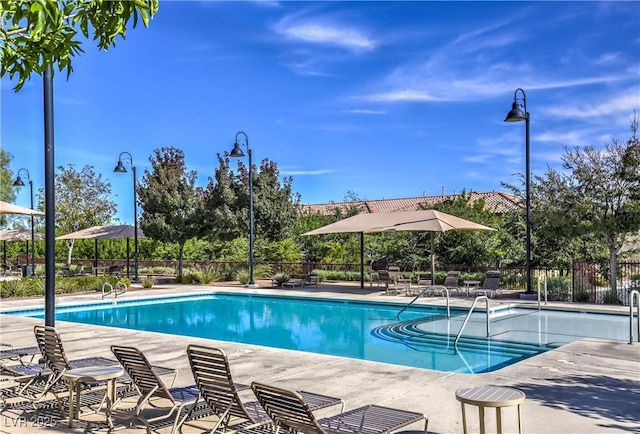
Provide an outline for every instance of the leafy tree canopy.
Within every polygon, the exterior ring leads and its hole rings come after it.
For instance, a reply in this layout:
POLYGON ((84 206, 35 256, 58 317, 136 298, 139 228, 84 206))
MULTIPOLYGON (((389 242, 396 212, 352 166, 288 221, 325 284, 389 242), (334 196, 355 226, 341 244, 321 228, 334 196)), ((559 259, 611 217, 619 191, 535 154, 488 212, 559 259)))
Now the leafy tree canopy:
POLYGON ((117 35, 125 39, 128 22, 132 19, 134 28, 140 19, 147 28, 150 20, 157 12, 159 5, 159 0, 108 1, 100 0, 89 1, 83 0, 39 0, 2 0, 0 5, 0 78, 8 74, 10 78, 18 77, 14 91, 20 90, 32 73, 42 74, 48 66, 55 65, 61 71, 66 69, 68 77, 72 71, 72 58, 83 51, 78 35, 79 30, 86 39, 92 35, 99 48, 106 50, 111 46, 115 46, 117 35))
MULTIPOLYGON (((205 204, 201 222, 213 239, 230 240, 240 237, 247 237, 249 226, 249 169, 239 160, 237 173, 231 171, 229 158, 218 155, 219 167, 215 170, 214 179, 210 178, 204 194, 205 204)), ((277 164, 265 158, 261 163, 259 170, 253 167, 253 198, 255 240, 279 241, 293 234, 298 213, 299 195, 293 191, 291 177, 280 178, 277 164)))
POLYGON ((612 289, 615 290, 617 256, 629 235, 637 233, 640 228, 640 175, 640 158, 638 158, 637 122, 634 118, 631 125, 632 137, 625 142, 614 139, 603 148, 598 148, 592 145, 584 147, 565 147, 562 172, 548 168, 544 176, 536 180, 537 204, 548 216, 545 221, 547 234, 556 235, 563 233, 567 236, 597 240, 609 250, 612 289))
MULTIPOLYGON (((103 180, 102 175, 95 173, 93 166, 87 165, 79 172, 71 165, 65 166, 59 166, 55 175, 55 187, 56 201, 55 208, 56 234, 61 235, 98 225, 106 225, 111 223, 116 213, 116 204, 111 199, 111 185, 109 181, 103 180)), ((45 209, 44 187, 38 190, 38 201, 40 209, 45 209)), ((70 264, 74 241, 69 239, 67 243, 68 253, 67 263, 70 264)))
POLYGON ((154 156, 150 157, 152 171, 145 171, 142 182, 137 188, 138 199, 142 209, 140 226, 146 236, 160 241, 177 243, 179 264, 177 273, 182 276, 182 261, 184 245, 187 240, 203 234, 202 226, 199 224, 202 211, 202 189, 195 187, 197 175, 195 171, 187 171, 183 151, 172 147, 165 147, 154 151, 154 156))

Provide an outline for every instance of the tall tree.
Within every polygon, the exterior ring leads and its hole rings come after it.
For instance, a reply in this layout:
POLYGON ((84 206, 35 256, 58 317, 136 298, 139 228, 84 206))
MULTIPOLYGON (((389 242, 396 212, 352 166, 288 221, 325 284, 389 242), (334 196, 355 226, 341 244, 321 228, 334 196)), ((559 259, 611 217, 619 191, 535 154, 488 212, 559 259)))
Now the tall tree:
MULTIPOLYGON (((502 258, 502 253, 499 248, 500 236, 498 232, 477 230, 453 230, 437 234, 436 249, 438 263, 443 264, 477 266, 497 266, 502 258)), ((446 201, 434 206, 434 209, 499 230, 501 226, 501 217, 485 207, 485 202, 482 198, 471 203, 469 195, 464 191, 452 200, 446 201)), ((422 243, 428 246, 429 242, 426 238, 430 234, 419 234, 422 238, 422 243)))
MULTIPOLYGON (((98 225, 108 225, 114 217, 116 212, 116 204, 111 199, 111 184, 107 180, 103 180, 102 175, 95 173, 93 166, 87 165, 79 172, 71 164, 66 167, 59 166, 55 176, 56 202, 56 234, 61 235, 98 225)), ((67 240, 67 265, 70 265, 73 248, 75 240, 67 240)), ((40 209, 44 209, 45 200, 43 187, 38 192, 38 201, 40 205, 40 209)))
POLYGON ((13 172, 10 168, 11 161, 13 160, 13 156, 9 153, 2 149, 0 149, 0 200, 13 203, 16 198, 16 193, 13 187, 13 180, 14 182, 13 172))
MULTIPOLYGON (((247 236, 249 224, 249 199, 248 168, 239 160, 237 174, 230 169, 229 158, 218 155, 219 166, 215 171, 214 178, 210 178, 205 193, 205 209, 203 213, 203 225, 213 238, 228 240, 247 236)), ((292 177, 285 177, 281 180, 276 163, 264 158, 259 169, 253 168, 253 196, 255 237, 271 241, 278 241, 292 235, 298 213, 299 195, 293 191, 292 177)))
POLYGON ((196 171, 187 171, 183 150, 171 147, 166 147, 154 150, 154 155, 149 160, 152 166, 152 171, 145 171, 141 184, 137 187, 138 199, 142 209, 140 226, 146 236, 159 241, 178 243, 178 276, 182 277, 182 265, 184 248, 186 241, 202 234, 203 228, 201 224, 202 204, 202 189, 195 186, 197 175, 196 171))
POLYGON ((640 189, 640 178, 637 174, 640 169, 640 159, 635 157, 638 153, 637 122, 632 122, 632 137, 626 143, 615 139, 603 148, 593 146, 569 148, 565 146, 565 153, 562 158, 564 173, 548 168, 540 186, 541 196, 551 216, 556 231, 561 230, 574 236, 592 236, 607 246, 609 259, 611 288, 615 291, 617 275, 616 270, 618 254, 628 236, 637 233, 640 228, 640 198, 637 193, 640 189))
POLYGON ((140 19, 147 28, 149 20, 158 11, 159 0, 111 1, 62 0, 50 1, 3 0, 0 4, 0 78, 7 74, 12 78, 17 77, 16 91, 20 90, 32 73, 42 74, 49 65, 56 65, 60 71, 66 69, 68 77, 72 71, 72 59, 83 51, 78 35, 79 30, 86 39, 90 36, 90 30, 100 49, 106 50, 115 45, 117 36, 125 38, 127 26, 132 17, 134 28, 140 19))

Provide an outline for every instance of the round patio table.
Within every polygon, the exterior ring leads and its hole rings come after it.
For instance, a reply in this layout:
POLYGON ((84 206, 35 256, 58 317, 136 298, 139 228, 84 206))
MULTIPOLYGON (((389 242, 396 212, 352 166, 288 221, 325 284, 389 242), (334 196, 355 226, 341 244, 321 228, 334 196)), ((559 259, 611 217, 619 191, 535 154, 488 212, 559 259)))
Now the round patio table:
POLYGON ((463 429, 464 434, 468 433, 467 432, 465 404, 478 406, 479 410, 479 417, 480 433, 485 434, 485 428, 484 407, 492 407, 496 408, 496 422, 498 434, 502 434, 502 427, 501 408, 513 406, 517 406, 518 416, 518 432, 522 434, 521 408, 521 404, 525 401, 526 397, 525 393, 515 388, 490 386, 481 386, 472 388, 460 389, 455 392, 456 399, 461 402, 462 411, 463 429))

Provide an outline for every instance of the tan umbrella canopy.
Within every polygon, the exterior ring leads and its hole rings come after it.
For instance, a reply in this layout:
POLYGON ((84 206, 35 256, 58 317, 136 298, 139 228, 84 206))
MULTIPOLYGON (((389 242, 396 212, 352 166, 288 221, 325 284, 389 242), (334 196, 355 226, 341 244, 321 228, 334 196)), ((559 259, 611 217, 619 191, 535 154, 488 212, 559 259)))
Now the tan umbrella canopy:
MULTIPOLYGON (((3 263, 6 263, 6 241, 23 241, 27 242, 27 252, 28 250, 28 243, 31 239, 32 234, 30 230, 9 229, 7 230, 0 230, 0 241, 3 241, 3 263)), ((44 240, 44 234, 40 233, 34 232, 33 237, 34 240, 44 240)))
MULTIPOLYGON (((121 239, 134 237, 134 227, 130 225, 116 225, 114 226, 96 226, 84 229, 64 235, 56 237, 56 240, 81 239, 121 239)), ((139 228, 138 233, 138 237, 144 237, 143 233, 139 228)))
POLYGON ((24 207, 6 202, 0 200, 0 214, 15 214, 37 216, 42 216, 46 215, 43 212, 24 207))
MULTIPOLYGON (((95 239, 95 258, 94 265, 98 266, 98 239, 127 239, 127 274, 129 269, 129 239, 134 237, 135 231, 134 227, 130 225, 116 225, 114 226, 95 226, 67 234, 56 237, 56 240, 85 239, 95 239)), ((138 228, 137 234, 138 238, 144 238, 143 232, 138 228)))
POLYGON ((308 232, 302 235, 311 235, 350 232, 359 232, 361 236, 361 287, 364 287, 364 276, 363 233, 369 233, 396 231, 431 231, 431 268, 432 276, 435 277, 434 232, 443 232, 451 230, 496 230, 489 227, 442 212, 433 210, 418 210, 411 211, 359 214, 308 232))
MULTIPOLYGON (((0 230, 0 241, 31 241, 31 231, 26 230, 12 229, 6 230, 0 230)), ((34 235, 34 240, 44 240, 44 234, 35 232, 34 235)))

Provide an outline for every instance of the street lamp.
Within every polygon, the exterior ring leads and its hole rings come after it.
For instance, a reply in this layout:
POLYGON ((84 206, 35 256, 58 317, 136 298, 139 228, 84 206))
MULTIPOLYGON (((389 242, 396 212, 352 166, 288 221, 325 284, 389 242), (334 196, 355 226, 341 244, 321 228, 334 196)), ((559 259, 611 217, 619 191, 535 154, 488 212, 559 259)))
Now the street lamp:
MULTIPOLYGON (((28 180, 30 188, 30 207, 33 211, 34 207, 33 182, 27 169, 21 168, 18 172, 17 177, 12 186, 22 187, 26 186, 20 175, 21 172, 25 172, 26 179, 28 180)), ((35 256, 34 243, 35 239, 34 230, 34 217, 35 216, 31 215, 31 272, 31 276, 35 275, 35 256)))
MULTIPOLYGON (((134 212, 134 281, 138 281, 138 232, 137 209, 137 194, 136 189, 137 185, 136 168, 133 162, 133 159, 131 154, 127 152, 121 152, 119 156, 117 165, 114 169, 114 173, 126 173, 127 170, 123 164, 124 161, 128 163, 132 168, 133 180, 133 190, 134 212), (123 161, 123 155, 126 157, 123 161)), ((127 271, 130 269, 127 265, 127 271)))
POLYGON ((244 145, 247 149, 249 170, 249 248, 249 279, 248 286, 251 287, 255 286, 254 277, 254 227, 253 204, 253 190, 252 167, 252 152, 249 146, 248 136, 243 132, 237 132, 233 149, 228 156, 236 158, 244 157, 245 155, 240 146, 238 139, 239 134, 244 136, 244 145))
POLYGON ((512 108, 505 118, 504 122, 514 122, 525 121, 526 132, 525 135, 525 151, 526 167, 525 182, 526 196, 525 200, 526 212, 526 277, 527 280, 526 293, 532 293, 531 270, 531 219, 530 192, 530 115, 527 110, 526 101, 526 95, 523 89, 519 88, 515 90, 512 108), (522 95, 521 99, 522 103, 518 103, 518 90, 522 95), (524 109, 524 112, 520 109, 524 109))

